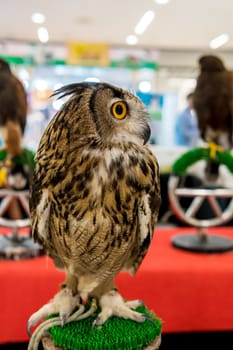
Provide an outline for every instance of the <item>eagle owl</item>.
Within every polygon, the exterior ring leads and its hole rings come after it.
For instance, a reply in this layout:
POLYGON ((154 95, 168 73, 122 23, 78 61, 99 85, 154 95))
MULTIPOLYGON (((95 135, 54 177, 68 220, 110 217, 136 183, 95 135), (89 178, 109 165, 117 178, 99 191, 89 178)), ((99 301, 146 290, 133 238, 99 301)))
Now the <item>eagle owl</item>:
MULTIPOLYGON (((233 144, 233 72, 228 70, 221 59, 217 56, 211 55, 204 55, 199 58, 200 73, 199 74, 194 92, 194 97, 193 102, 198 121, 198 125, 201 137, 206 141, 220 145, 222 148, 227 150, 232 148, 233 144)), ((207 161, 206 172, 206 180, 216 181, 218 179, 219 171, 219 163, 212 159, 207 161)))
POLYGON ((200 73, 197 79, 197 83, 194 92, 194 101, 193 99, 194 106, 197 116, 200 133, 204 140, 216 142, 226 149, 232 148, 233 144, 233 72, 226 69, 223 62, 219 57, 212 55, 204 55, 199 58, 200 73))
POLYGON ((21 132, 23 135, 25 127, 27 114, 27 99, 26 92, 21 82, 11 71, 9 64, 4 60, 0 58, 0 127, 5 128, 8 121, 12 121, 20 126, 21 132))
POLYGON ((137 301, 125 302, 114 285, 114 278, 120 271, 125 270, 133 274, 137 271, 149 247, 157 220, 160 202, 159 168, 155 157, 146 145, 150 135, 150 129, 148 123, 148 114, 143 104, 136 96, 121 88, 105 83, 92 84, 84 82, 65 86, 53 93, 61 97, 70 96, 61 109, 53 118, 42 136, 36 156, 36 165, 32 183, 30 202, 32 225, 32 233, 35 241, 42 245, 45 251, 54 261, 56 266, 66 271, 66 277, 61 290, 52 300, 29 318, 29 328, 50 313, 59 313, 63 325, 78 302, 82 303, 94 297, 100 307, 100 312, 95 322, 102 325, 110 316, 115 315, 141 322, 145 321, 145 316, 133 310, 138 305, 137 301))

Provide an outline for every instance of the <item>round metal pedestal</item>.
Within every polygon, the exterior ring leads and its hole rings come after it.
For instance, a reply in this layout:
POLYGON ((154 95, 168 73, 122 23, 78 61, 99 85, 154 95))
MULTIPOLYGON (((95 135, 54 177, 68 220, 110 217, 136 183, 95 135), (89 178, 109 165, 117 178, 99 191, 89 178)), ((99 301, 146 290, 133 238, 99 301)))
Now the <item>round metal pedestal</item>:
POLYGON ((176 247, 182 249, 196 252, 205 253, 219 253, 229 251, 233 249, 233 240, 228 238, 215 235, 201 234, 195 233, 197 234, 192 234, 186 233, 188 234, 180 234, 173 236, 172 240, 172 244, 176 247))
POLYGON ((11 235, 4 235, 0 236, 0 257, 1 259, 12 260, 16 260, 33 258, 42 255, 42 251, 37 244, 36 245, 28 235, 24 235, 16 236, 13 234, 11 235))
POLYGON ((20 229, 27 229, 29 232, 31 225, 30 214, 28 196, 29 198, 29 192, 25 190, 26 191, 16 191, 5 189, 0 189, 0 226, 3 230, 6 229, 6 234, 0 235, 0 259, 13 260, 27 259, 36 257, 42 255, 42 251, 40 247, 32 241, 29 233, 24 235, 20 233, 20 229), (27 217, 22 219, 12 220, 5 218, 4 215, 12 201, 12 200, 17 199, 26 213, 27 217), (11 233, 7 233, 10 229, 11 233))
POLYGON ((178 218, 197 228, 197 232, 193 234, 185 234, 175 235, 172 239, 172 245, 178 248, 195 252, 212 253, 226 252, 233 249, 233 240, 226 237, 218 236, 210 234, 207 234, 206 230, 211 227, 223 224, 231 219, 233 215, 233 188, 199 188, 201 187, 196 188, 180 187, 180 177, 172 175, 169 180, 168 189, 169 187, 169 196, 171 207, 178 218), (206 200, 213 212, 213 218, 203 219, 198 218, 197 214, 204 202, 206 200), (229 203, 223 210, 218 202, 223 198, 228 199, 229 203), (190 202, 184 209, 181 204, 181 200, 184 198, 189 198, 190 202))

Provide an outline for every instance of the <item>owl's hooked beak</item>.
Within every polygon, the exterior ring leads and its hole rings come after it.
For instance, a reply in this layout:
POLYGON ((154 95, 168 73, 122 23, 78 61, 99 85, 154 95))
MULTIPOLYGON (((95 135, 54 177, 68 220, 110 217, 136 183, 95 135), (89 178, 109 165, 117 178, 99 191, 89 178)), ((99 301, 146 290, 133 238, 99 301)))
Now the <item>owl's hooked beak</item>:
POLYGON ((144 146, 148 141, 149 139, 151 134, 151 130, 149 125, 145 125, 147 126, 143 129, 142 137, 144 141, 144 146))

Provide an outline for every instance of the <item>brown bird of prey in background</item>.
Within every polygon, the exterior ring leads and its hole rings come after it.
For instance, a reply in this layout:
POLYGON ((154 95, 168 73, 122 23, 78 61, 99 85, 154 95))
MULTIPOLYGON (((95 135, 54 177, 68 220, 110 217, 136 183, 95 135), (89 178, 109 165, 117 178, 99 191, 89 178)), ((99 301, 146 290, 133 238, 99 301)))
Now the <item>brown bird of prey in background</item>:
POLYGON ((200 71, 194 92, 194 98, 193 102, 195 111, 196 111, 200 133, 204 140, 214 142, 222 146, 226 149, 232 148, 233 138, 232 139, 233 125, 233 72, 226 69, 223 62, 219 57, 212 55, 206 55, 199 58, 200 71))
MULTIPOLYGON (((233 72, 226 69, 223 62, 219 57, 212 55, 203 55, 199 60, 200 73, 197 79, 196 87, 194 91, 193 102, 194 109, 196 112, 200 134, 203 140, 211 143, 213 148, 215 143, 227 151, 233 147, 233 72)), ((212 159, 207 161, 206 172, 206 180, 211 181, 216 181, 219 174, 219 163, 212 159)))
POLYGON ((5 128, 8 121, 12 121, 20 125, 21 131, 23 135, 26 122, 27 112, 27 98, 25 90, 22 84, 18 78, 12 73, 9 64, 5 60, 0 58, 0 127, 5 128))
POLYGON ((29 318, 29 328, 48 315, 55 313, 60 314, 62 324, 64 324, 79 300, 95 299, 100 307, 100 312, 94 323, 100 325, 113 315, 141 322, 147 317, 133 309, 139 305, 139 301, 125 301, 115 287, 114 282, 115 276, 122 270, 135 274, 147 252, 151 242, 157 220, 160 202, 159 168, 155 157, 146 145, 150 135, 147 110, 137 97, 125 90, 105 83, 79 83, 65 86, 54 93, 62 97, 71 95, 51 121, 43 134, 36 156, 36 166, 33 179, 30 201, 33 237, 53 259, 57 267, 65 270, 66 278, 62 289, 51 302, 44 306, 29 318))

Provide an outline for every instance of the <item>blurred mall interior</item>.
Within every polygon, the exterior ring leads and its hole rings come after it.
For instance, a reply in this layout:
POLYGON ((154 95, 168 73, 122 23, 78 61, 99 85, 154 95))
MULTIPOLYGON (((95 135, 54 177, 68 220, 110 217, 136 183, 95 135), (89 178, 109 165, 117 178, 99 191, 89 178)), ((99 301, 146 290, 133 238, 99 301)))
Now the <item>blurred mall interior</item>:
MULTIPOLYGON (((153 309, 163 321, 163 332, 161 350, 204 349, 214 349, 231 350, 233 342, 233 315, 232 292, 233 254, 232 250, 222 253, 199 253, 175 248, 171 243, 174 227, 177 233, 189 231, 195 232, 203 224, 206 229, 210 226, 215 234, 215 226, 207 223, 210 217, 208 205, 214 207, 215 213, 219 218, 217 231, 233 239, 232 225, 233 207, 230 193, 222 211, 227 207, 227 220, 210 195, 206 200, 209 204, 203 204, 196 226, 178 216, 170 206, 168 183, 174 161, 190 149, 188 145, 177 145, 175 134, 176 130, 176 119, 179 113, 186 108, 188 94, 194 91, 200 70, 198 63, 200 57, 204 55, 216 55, 222 60, 229 71, 233 70, 233 0, 208 0, 204 1, 170 0, 120 0, 116 1, 98 0, 62 0, 58 1, 0 0, 0 57, 8 62, 14 75, 22 82, 27 94, 28 109, 26 126, 22 143, 24 147, 36 152, 41 137, 47 125, 54 115, 61 107, 65 100, 51 97, 53 91, 66 84, 85 81, 96 82, 104 81, 127 89, 134 93, 143 101, 149 111, 151 131, 150 147, 157 156, 161 172, 162 204, 159 219, 159 232, 163 237, 158 242, 159 265, 150 283, 154 286, 159 280, 162 284, 152 288, 155 292, 154 299, 160 307, 153 309), (162 252, 166 234, 168 238, 168 252, 162 252), (156 292, 161 288, 163 293, 156 292), (174 265, 170 263, 174 257, 174 265)), ((6 262, 3 258, 0 262, 0 283, 2 291, 0 295, 0 335, 0 350, 15 349, 23 350, 27 348, 26 320, 41 304, 42 296, 36 302, 31 294, 38 294, 30 284, 30 276, 34 274, 31 267, 26 267, 30 260, 6 262), (22 314, 20 319, 6 305, 11 304, 11 299, 21 299, 16 304, 15 313, 22 314), (12 332, 5 330, 13 323, 12 332), (28 289, 28 296, 21 294, 28 289), (9 321, 9 326, 4 326, 9 321)), ((61 279, 56 276, 44 296, 52 297, 61 279)), ((232 170, 227 175, 223 169, 223 188, 228 182, 232 188, 232 170)), ((1 147, 4 147, 4 137, 0 134, 1 147)), ((39 284, 38 293, 42 293, 45 288, 39 284)), ((197 204, 199 196, 189 212, 188 216, 197 204)), ((150 307, 152 301, 153 295, 148 298, 150 307)), ((39 268, 37 272, 40 277, 43 273, 39 268)), ((194 171, 196 177, 200 168, 194 171)), ((153 262, 157 263, 155 254, 153 262)))

